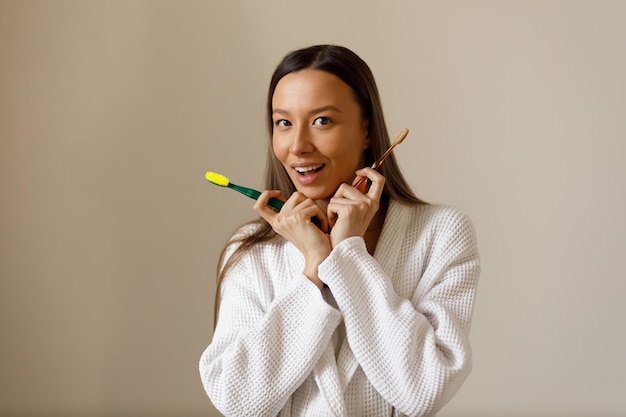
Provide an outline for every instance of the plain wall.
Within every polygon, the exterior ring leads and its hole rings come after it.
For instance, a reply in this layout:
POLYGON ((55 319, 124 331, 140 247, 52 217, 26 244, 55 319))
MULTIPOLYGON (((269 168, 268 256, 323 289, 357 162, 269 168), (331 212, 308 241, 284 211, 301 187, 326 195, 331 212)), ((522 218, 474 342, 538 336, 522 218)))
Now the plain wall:
POLYGON ((45 1, 0 0, 0 384, 0 416, 217 416, 202 388, 196 366, 201 352, 211 340, 216 257, 235 226, 253 217, 251 200, 207 183, 203 173, 212 169, 241 184, 260 188, 265 156, 264 98, 270 74, 285 52, 315 43, 335 43, 350 47, 369 63, 377 78, 391 134, 407 126, 412 132, 396 152, 405 173, 418 194, 427 201, 456 205, 471 216, 478 232, 483 267, 472 330, 474 371, 454 400, 440 413, 440 417, 619 416, 626 414, 625 272, 626 155, 626 1, 559 0, 405 1, 376 2, 348 1, 45 1))

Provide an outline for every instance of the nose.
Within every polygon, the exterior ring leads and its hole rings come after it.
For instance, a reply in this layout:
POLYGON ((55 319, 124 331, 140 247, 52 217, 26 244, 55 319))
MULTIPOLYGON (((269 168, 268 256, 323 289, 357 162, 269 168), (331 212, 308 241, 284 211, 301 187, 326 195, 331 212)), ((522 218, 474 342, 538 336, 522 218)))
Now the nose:
POLYGON ((312 152, 314 148, 313 144, 311 140, 310 132, 305 128, 301 127, 294 130, 292 136, 289 150, 291 154, 297 155, 312 152))

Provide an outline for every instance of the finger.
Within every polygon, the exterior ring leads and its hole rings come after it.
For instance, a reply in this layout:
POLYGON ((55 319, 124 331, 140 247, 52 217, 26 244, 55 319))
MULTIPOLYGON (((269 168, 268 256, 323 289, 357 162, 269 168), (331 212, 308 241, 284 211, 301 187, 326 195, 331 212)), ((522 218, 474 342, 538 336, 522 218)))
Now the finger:
POLYGON ((285 201, 279 190, 266 190, 259 196, 253 206, 253 210, 269 223, 271 224, 273 219, 277 216, 277 212, 268 205, 270 198, 274 198, 285 201))
POLYGON ((307 216, 308 216, 311 222, 325 232, 329 231, 329 226, 328 219, 325 212, 321 208, 314 200, 308 198, 297 205, 296 210, 301 210, 307 216))
POLYGON ((367 199, 367 197, 353 187, 346 184, 342 184, 333 197, 329 201, 327 208, 327 216, 330 228, 334 228, 342 212, 347 208, 354 205, 356 201, 367 199))
MULTIPOLYGON (((286 201, 279 193, 277 197, 272 193, 269 194, 270 199, 272 197, 281 199, 286 202, 281 210, 281 216, 284 217, 287 215, 295 215, 319 228, 326 233, 329 230, 328 225, 328 221, 325 214, 322 210, 313 200, 298 192, 294 192, 286 201)), ((274 222, 280 220, 276 214, 272 215, 265 210, 263 216, 270 224, 275 225, 274 222)), ((267 197, 263 194, 263 200, 258 204, 263 204, 263 203, 267 197)))
MULTIPOLYGON (((364 194, 353 186, 352 186, 345 183, 340 185, 335 193, 331 199, 342 198, 346 198, 350 200, 358 200, 363 198, 364 194)), ((366 181, 367 177, 364 177, 366 181)))
POLYGON ((357 175, 366 177, 370 180, 371 184, 369 189, 366 194, 372 198, 378 199, 382 194, 384 187, 385 181, 385 177, 375 170, 371 168, 364 168, 357 171, 356 172, 357 175))
POLYGON ((287 210, 291 210, 293 209, 303 202, 307 200, 307 197, 302 194, 301 193, 296 191, 297 192, 292 193, 290 197, 289 198, 285 200, 284 209, 287 210))
POLYGON ((310 222, 325 233, 329 233, 330 227, 329 221, 327 217, 323 212, 320 212, 309 216, 310 222))
POLYGON ((328 226, 328 230, 332 229, 335 225, 337 221, 338 217, 338 215, 336 211, 331 210, 330 205, 328 209, 328 214, 326 215, 328 226))

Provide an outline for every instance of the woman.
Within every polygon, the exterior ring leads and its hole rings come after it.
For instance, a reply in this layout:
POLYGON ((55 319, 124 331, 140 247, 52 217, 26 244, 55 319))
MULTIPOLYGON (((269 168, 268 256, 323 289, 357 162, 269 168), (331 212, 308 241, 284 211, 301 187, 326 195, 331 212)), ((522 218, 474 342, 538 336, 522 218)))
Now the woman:
POLYGON ((377 88, 368 66, 348 48, 321 44, 289 53, 275 70, 270 85, 267 104, 270 147, 265 191, 253 206, 262 219, 239 229, 224 250, 220 264, 216 311, 217 322, 213 339, 200 360, 200 371, 204 388, 216 407, 227 416, 432 416, 456 393, 471 369, 471 352, 468 338, 474 295, 480 268, 474 232, 470 220, 456 209, 426 204, 414 196, 402 175, 392 154, 377 171, 367 167, 390 146, 377 88), (356 177, 366 177, 371 186, 364 193, 352 186, 356 177), (287 200, 279 213, 266 205, 270 197, 287 200))

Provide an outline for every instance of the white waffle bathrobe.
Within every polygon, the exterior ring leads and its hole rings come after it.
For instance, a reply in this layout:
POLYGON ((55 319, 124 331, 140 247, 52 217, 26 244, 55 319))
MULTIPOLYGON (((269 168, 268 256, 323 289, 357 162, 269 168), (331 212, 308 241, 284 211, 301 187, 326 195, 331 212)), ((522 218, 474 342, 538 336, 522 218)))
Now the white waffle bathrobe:
POLYGON ((329 286, 325 294, 303 275, 304 258, 292 244, 280 237, 253 248, 229 271, 222 284, 219 320, 211 343, 201 356, 200 372, 203 385, 213 404, 226 416, 372 416, 433 416, 457 391, 470 372, 471 358, 469 335, 473 302, 480 268, 475 233, 470 220, 456 208, 428 205, 408 206, 392 201, 373 257, 368 253, 363 238, 355 237, 342 241, 319 267, 319 278, 329 286), (344 336, 336 354, 332 339, 339 328, 344 336))

